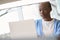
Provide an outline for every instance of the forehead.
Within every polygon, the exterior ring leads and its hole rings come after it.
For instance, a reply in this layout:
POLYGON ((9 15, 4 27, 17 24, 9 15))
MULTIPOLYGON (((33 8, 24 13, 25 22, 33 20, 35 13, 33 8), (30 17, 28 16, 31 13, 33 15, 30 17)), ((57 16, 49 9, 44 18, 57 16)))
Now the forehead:
POLYGON ((39 7, 45 7, 49 6, 49 2, 41 2, 39 5, 39 7))

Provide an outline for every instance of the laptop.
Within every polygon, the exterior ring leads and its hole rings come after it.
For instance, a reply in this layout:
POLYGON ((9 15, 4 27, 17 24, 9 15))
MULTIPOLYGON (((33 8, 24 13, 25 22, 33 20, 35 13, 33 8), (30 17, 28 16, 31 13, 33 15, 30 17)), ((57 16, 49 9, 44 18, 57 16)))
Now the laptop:
POLYGON ((35 23, 33 19, 29 20, 26 20, 14 22, 9 22, 10 32, 11 39, 12 38, 36 38, 37 37, 36 30, 35 23))

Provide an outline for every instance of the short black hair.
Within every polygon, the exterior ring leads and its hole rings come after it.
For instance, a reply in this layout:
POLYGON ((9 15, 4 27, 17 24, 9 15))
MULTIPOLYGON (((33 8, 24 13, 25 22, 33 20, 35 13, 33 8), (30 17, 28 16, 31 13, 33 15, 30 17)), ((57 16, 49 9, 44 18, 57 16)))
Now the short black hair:
POLYGON ((49 6, 47 7, 51 7, 49 8, 52 9, 51 5, 52 4, 48 1, 44 2, 39 2, 41 3, 45 3, 49 6))
POLYGON ((51 3, 49 2, 45 2, 49 4, 48 5, 51 9, 51 3))

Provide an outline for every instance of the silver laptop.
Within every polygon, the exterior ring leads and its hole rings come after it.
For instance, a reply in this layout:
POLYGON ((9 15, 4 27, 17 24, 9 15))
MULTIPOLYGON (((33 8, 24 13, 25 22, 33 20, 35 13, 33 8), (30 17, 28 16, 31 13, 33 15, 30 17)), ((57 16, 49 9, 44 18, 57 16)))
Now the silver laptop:
POLYGON ((37 37, 35 24, 34 20, 33 19, 31 20, 26 20, 15 22, 10 22, 9 24, 11 33, 10 34, 11 37, 14 38, 36 38, 37 37))

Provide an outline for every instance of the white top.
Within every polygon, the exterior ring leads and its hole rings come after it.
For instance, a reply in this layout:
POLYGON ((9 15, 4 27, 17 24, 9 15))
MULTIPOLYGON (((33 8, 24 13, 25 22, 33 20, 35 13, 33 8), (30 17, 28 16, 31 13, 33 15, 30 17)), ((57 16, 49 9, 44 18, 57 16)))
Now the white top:
POLYGON ((42 26, 44 35, 47 36, 51 35, 53 33, 54 25, 54 19, 51 21, 46 21, 42 20, 42 26))

